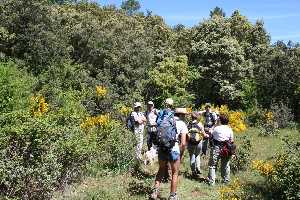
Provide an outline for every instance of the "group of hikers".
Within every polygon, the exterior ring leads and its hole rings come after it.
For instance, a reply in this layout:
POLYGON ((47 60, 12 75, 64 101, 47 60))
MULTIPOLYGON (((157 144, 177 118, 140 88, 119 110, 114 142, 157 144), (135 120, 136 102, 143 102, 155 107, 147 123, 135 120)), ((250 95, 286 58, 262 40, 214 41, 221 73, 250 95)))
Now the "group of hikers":
POLYGON ((142 160, 142 153, 144 129, 146 128, 147 136, 147 143, 148 151, 155 149, 158 156, 159 167, 152 192, 149 199, 157 199, 160 195, 160 184, 168 171, 170 171, 171 186, 169 200, 178 200, 176 192, 179 169, 180 164, 182 160, 185 149, 187 149, 189 154, 191 171, 193 177, 197 177, 202 174, 201 167, 201 161, 200 157, 207 154, 210 149, 209 170, 207 179, 208 185, 214 185, 216 177, 216 169, 218 160, 221 160, 221 176, 225 184, 230 181, 230 168, 229 163, 230 159, 235 153, 235 146, 233 142, 233 131, 228 125, 229 121, 228 116, 212 112, 210 103, 205 103, 205 110, 192 112, 190 122, 186 122, 188 113, 186 108, 173 108, 173 99, 169 98, 164 101, 165 108, 161 110, 156 109, 152 101, 148 101, 146 113, 141 111, 142 106, 140 102, 134 103, 134 109, 127 120, 127 125, 134 133, 137 139, 136 156, 137 160, 142 160), (199 122, 202 116, 204 119, 204 123, 199 122))

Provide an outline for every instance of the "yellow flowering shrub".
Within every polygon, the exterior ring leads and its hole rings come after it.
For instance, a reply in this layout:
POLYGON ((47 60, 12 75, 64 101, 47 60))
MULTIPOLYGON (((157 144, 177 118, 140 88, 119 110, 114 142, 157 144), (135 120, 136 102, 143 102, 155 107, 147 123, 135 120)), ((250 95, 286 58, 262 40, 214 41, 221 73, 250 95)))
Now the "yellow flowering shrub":
POLYGON ((98 126, 104 128, 102 127, 106 127, 108 126, 110 121, 110 117, 109 114, 104 114, 106 115, 101 115, 97 116, 87 117, 80 125, 80 127, 84 129, 88 129, 98 126))
MULTIPOLYGON (((239 133, 244 132, 247 128, 245 121, 245 113, 240 111, 233 111, 229 109, 227 105, 221 105, 221 107, 219 107, 212 105, 211 108, 212 111, 218 113, 216 114, 220 114, 227 115, 229 118, 229 125, 233 130, 235 133, 239 133)), ((201 108, 203 110, 205 109, 205 105, 202 105, 201 108)))
POLYGON ((254 160, 253 162, 252 160, 252 168, 257 171, 262 175, 267 176, 271 176, 274 172, 274 167, 272 163, 267 161, 258 160, 254 160))
POLYGON ((188 113, 192 113, 193 111, 192 107, 187 107, 186 109, 188 113))
POLYGON ((221 105, 221 107, 220 108, 216 108, 216 109, 219 113, 220 114, 227 114, 228 115, 230 111, 229 110, 228 106, 226 105, 221 105))
POLYGON ((229 124, 232 128, 234 132, 238 133, 243 132, 247 129, 246 127, 245 120, 245 116, 244 112, 236 111, 231 111, 229 115, 229 124))
POLYGON ((123 105, 118 109, 121 114, 125 116, 129 115, 130 112, 132 112, 132 108, 130 107, 128 107, 124 105, 123 105))
POLYGON ((220 200, 241 200, 242 198, 242 186, 239 180, 237 179, 228 185, 224 186, 222 186, 219 190, 220 200))
POLYGON ((245 121, 245 113, 240 111, 230 111, 227 105, 223 105, 219 108, 216 108, 216 110, 220 113, 218 114, 223 114, 228 116, 229 118, 229 124, 231 128, 232 128, 235 133, 239 133, 243 132, 247 129, 245 121))
POLYGON ((265 113, 265 117, 267 121, 273 121, 274 120, 274 116, 272 112, 270 111, 265 113))
POLYGON ((105 97, 106 96, 108 92, 106 87, 102 86, 96 86, 96 95, 99 97, 105 97))
POLYGON ((32 96, 30 100, 31 108, 31 112, 34 117, 42 116, 42 115, 48 111, 48 104, 43 96, 32 96))

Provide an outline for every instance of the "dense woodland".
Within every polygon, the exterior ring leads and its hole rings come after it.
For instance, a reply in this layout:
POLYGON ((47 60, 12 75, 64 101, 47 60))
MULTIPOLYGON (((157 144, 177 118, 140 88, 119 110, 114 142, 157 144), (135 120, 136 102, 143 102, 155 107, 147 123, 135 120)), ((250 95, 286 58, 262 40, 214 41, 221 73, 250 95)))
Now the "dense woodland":
MULTIPOLYGON (((282 110, 282 113, 293 113, 286 118, 288 122, 297 121, 300 117, 300 44, 291 42, 285 43, 281 41, 271 44, 271 39, 261 20, 253 24, 237 10, 232 13, 225 13, 218 7, 211 11, 210 16, 192 28, 180 24, 174 27, 168 26, 161 17, 149 11, 145 13, 140 11, 140 4, 136 1, 124 1, 120 9, 113 5, 105 6, 84 1, 38 0, 0 0, 0 164, 0 194, 8 198, 37 199, 45 199, 50 198, 54 190, 60 189, 83 174, 87 167, 86 163, 98 163, 99 167, 122 171, 133 165, 133 145, 129 144, 133 136, 124 127, 122 122, 133 102, 153 100, 159 108, 166 97, 174 98, 177 106, 199 108, 204 102, 211 102, 217 106, 225 104, 231 109, 242 110, 249 115, 255 125, 255 115, 263 110, 282 110), (95 126, 99 128, 86 129, 95 126)), ((287 126, 283 123, 278 123, 279 128, 287 126)))

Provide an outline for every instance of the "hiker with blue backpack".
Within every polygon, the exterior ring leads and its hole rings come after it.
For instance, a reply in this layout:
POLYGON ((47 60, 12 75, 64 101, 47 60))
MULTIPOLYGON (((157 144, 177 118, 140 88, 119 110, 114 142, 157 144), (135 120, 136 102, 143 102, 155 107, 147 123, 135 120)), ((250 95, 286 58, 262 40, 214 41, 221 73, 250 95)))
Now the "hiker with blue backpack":
POLYGON ((129 121, 131 124, 131 130, 133 131, 137 141, 136 152, 136 157, 140 162, 142 159, 142 154, 143 140, 144 128, 146 121, 146 119, 143 112, 141 112, 141 106, 142 106, 140 102, 136 102, 134 105, 134 111, 130 114, 130 118, 129 121))
POLYGON ((198 121, 200 116, 198 112, 193 112, 191 118, 192 119, 188 126, 189 131, 188 134, 188 144, 187 148, 189 153, 190 159, 190 165, 192 173, 192 177, 195 178, 202 173, 201 170, 201 159, 200 159, 202 151, 203 138, 208 138, 209 136, 205 133, 204 128, 201 122, 198 121))
POLYGON ((169 200, 179 200, 176 193, 177 189, 177 183, 180 163, 186 144, 186 139, 188 131, 187 126, 184 121, 186 115, 188 114, 186 108, 178 108, 174 111, 172 111, 173 101, 171 98, 165 100, 166 108, 160 111, 158 115, 157 122, 157 128, 156 143, 158 147, 158 151, 159 169, 155 180, 155 184, 150 197, 152 199, 156 199, 160 196, 159 189, 160 184, 163 178, 164 174, 168 167, 168 163, 170 164, 172 173, 171 178, 171 184, 169 200))

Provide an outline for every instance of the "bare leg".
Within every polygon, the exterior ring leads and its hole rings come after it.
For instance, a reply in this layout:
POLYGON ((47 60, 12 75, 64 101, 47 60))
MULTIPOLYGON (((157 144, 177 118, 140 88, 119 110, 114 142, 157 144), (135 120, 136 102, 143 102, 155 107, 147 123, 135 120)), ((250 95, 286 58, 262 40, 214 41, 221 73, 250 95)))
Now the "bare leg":
POLYGON ((160 182, 161 182, 164 175, 167 170, 167 161, 165 161, 159 160, 159 168, 158 172, 156 176, 155 183, 155 188, 159 188, 160 184, 160 182))
POLYGON ((172 174, 171 187, 171 191, 169 192, 173 193, 176 193, 177 185, 178 174, 179 170, 180 160, 179 158, 178 160, 170 162, 171 166, 172 174))

